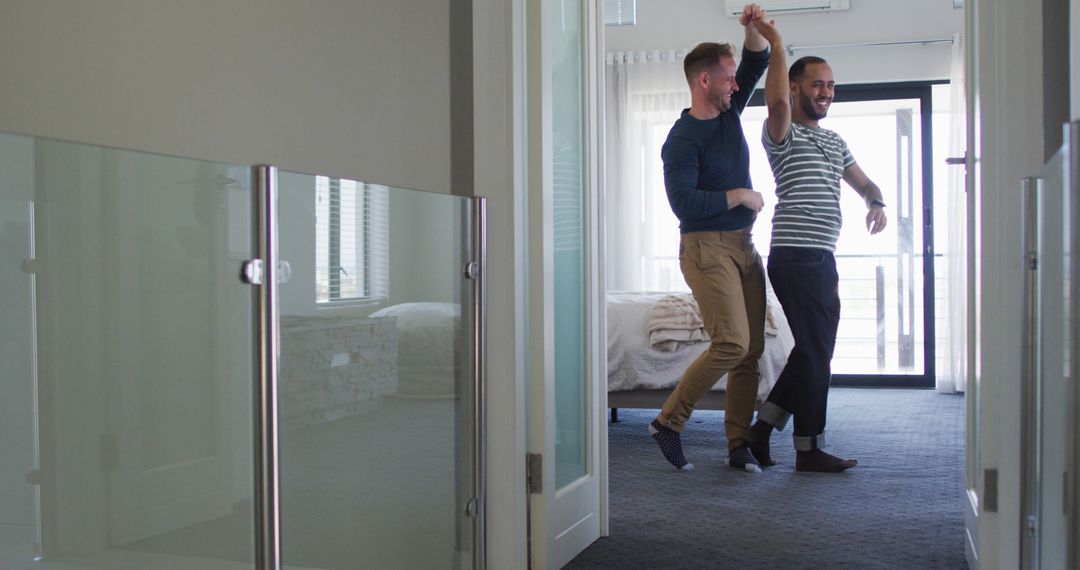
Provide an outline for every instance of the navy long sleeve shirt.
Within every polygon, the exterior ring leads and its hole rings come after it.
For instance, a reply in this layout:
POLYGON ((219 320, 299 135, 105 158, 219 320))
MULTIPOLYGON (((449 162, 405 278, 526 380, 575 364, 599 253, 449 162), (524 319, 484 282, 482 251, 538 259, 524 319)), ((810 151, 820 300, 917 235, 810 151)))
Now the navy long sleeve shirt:
POLYGON ((741 229, 753 224, 755 212, 741 205, 729 210, 727 204, 727 191, 738 188, 752 188, 749 170, 749 150, 740 122, 740 116, 769 63, 769 49, 754 53, 744 48, 736 73, 736 82, 739 88, 732 96, 731 108, 711 120, 699 120, 689 114, 689 109, 685 109, 670 131, 661 151, 664 168, 664 180, 669 203, 680 224, 681 233, 701 231, 727 231, 741 229))

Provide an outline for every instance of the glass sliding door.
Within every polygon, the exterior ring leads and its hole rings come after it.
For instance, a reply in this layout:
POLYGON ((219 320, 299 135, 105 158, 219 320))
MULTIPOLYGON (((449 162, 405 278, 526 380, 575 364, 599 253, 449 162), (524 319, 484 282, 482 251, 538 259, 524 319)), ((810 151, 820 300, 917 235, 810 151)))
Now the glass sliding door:
POLYGON ((471 289, 462 269, 471 258, 468 231, 472 224, 468 199, 327 177, 281 172, 279 176, 280 254, 291 275, 280 287, 279 409, 283 556, 286 566, 313 569, 392 568, 471 569, 473 553, 473 419, 471 339, 473 328, 471 289))
POLYGON ((0 220, 3 291, 0 363, 0 432, 0 568, 250 568, 252 559, 251 387, 253 355, 252 289, 239 280, 238 265, 251 255, 251 194, 249 168, 0 134, 0 220))
MULTIPOLYGON (((844 222, 837 246, 836 256, 842 312, 833 364, 834 384, 934 386, 934 267, 931 152, 931 92, 929 84, 910 86, 840 86, 827 118, 820 125, 838 133, 846 140, 858 164, 883 191, 890 223, 883 233, 871 237, 865 228, 866 205, 846 184, 842 184, 840 203, 844 222)), ((756 189, 766 195, 766 207, 759 215, 753 232, 763 254, 767 254, 771 236, 771 222, 775 200, 775 184, 761 145, 751 144, 751 175, 756 189)), ((748 107, 743 114, 743 127, 749 139, 759 141, 767 112, 764 107, 748 107)))

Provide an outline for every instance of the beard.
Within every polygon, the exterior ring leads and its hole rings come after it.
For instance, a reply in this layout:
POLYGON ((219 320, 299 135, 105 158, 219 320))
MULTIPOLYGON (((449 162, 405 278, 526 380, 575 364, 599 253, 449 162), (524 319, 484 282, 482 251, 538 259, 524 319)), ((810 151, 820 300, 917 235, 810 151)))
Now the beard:
POLYGON ((798 102, 800 107, 808 117, 814 120, 819 120, 825 118, 827 114, 828 107, 823 111, 818 111, 810 97, 800 92, 798 96, 798 102))
POLYGON ((730 109, 732 105, 732 99, 733 93, 729 91, 724 91, 717 89, 711 93, 710 99, 713 105, 722 113, 730 109))

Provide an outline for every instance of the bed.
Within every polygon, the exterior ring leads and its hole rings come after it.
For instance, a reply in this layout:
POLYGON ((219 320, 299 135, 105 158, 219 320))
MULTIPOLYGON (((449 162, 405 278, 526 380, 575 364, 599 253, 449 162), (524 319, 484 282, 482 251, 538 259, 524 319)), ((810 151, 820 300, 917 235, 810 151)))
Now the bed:
MULTIPOLYGON (((686 368, 709 344, 705 341, 685 344, 672 351, 659 350, 649 343, 649 313, 657 303, 673 293, 615 291, 606 294, 607 315, 608 405, 613 411, 612 418, 617 419, 617 408, 659 408, 686 368)), ((462 342, 460 305, 449 303, 406 303, 383 308, 370 316, 388 318, 396 330, 398 395, 416 397, 452 397, 455 393, 456 354, 462 342)), ((766 292, 773 325, 773 335, 766 334, 765 350, 760 362, 762 381, 759 385, 758 400, 764 401, 781 372, 794 343, 788 324, 770 286, 766 292)), ((723 409, 723 391, 727 377, 722 377, 698 404, 698 409, 723 409)))
MULTIPOLYGON (((612 421, 617 421, 617 408, 660 408, 688 365, 708 346, 708 341, 685 343, 673 351, 658 350, 649 341, 649 315, 655 304, 673 293, 612 291, 606 294, 607 320, 608 404, 612 411, 612 421)), ((767 288, 768 309, 773 326, 767 326, 765 348, 759 364, 762 380, 759 385, 758 401, 763 402, 782 371, 794 343, 791 331, 771 287, 767 288)), ((700 409, 723 409, 726 380, 724 375, 696 406, 700 409)))

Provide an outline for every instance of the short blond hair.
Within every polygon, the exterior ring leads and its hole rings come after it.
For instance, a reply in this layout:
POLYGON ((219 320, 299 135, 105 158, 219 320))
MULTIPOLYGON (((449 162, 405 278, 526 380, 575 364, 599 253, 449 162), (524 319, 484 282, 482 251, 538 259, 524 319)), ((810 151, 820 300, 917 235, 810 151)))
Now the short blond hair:
POLYGON ((684 57, 684 72, 688 81, 692 82, 694 76, 703 71, 719 65, 721 59, 725 57, 735 58, 735 47, 729 43, 706 42, 699 44, 684 57))

